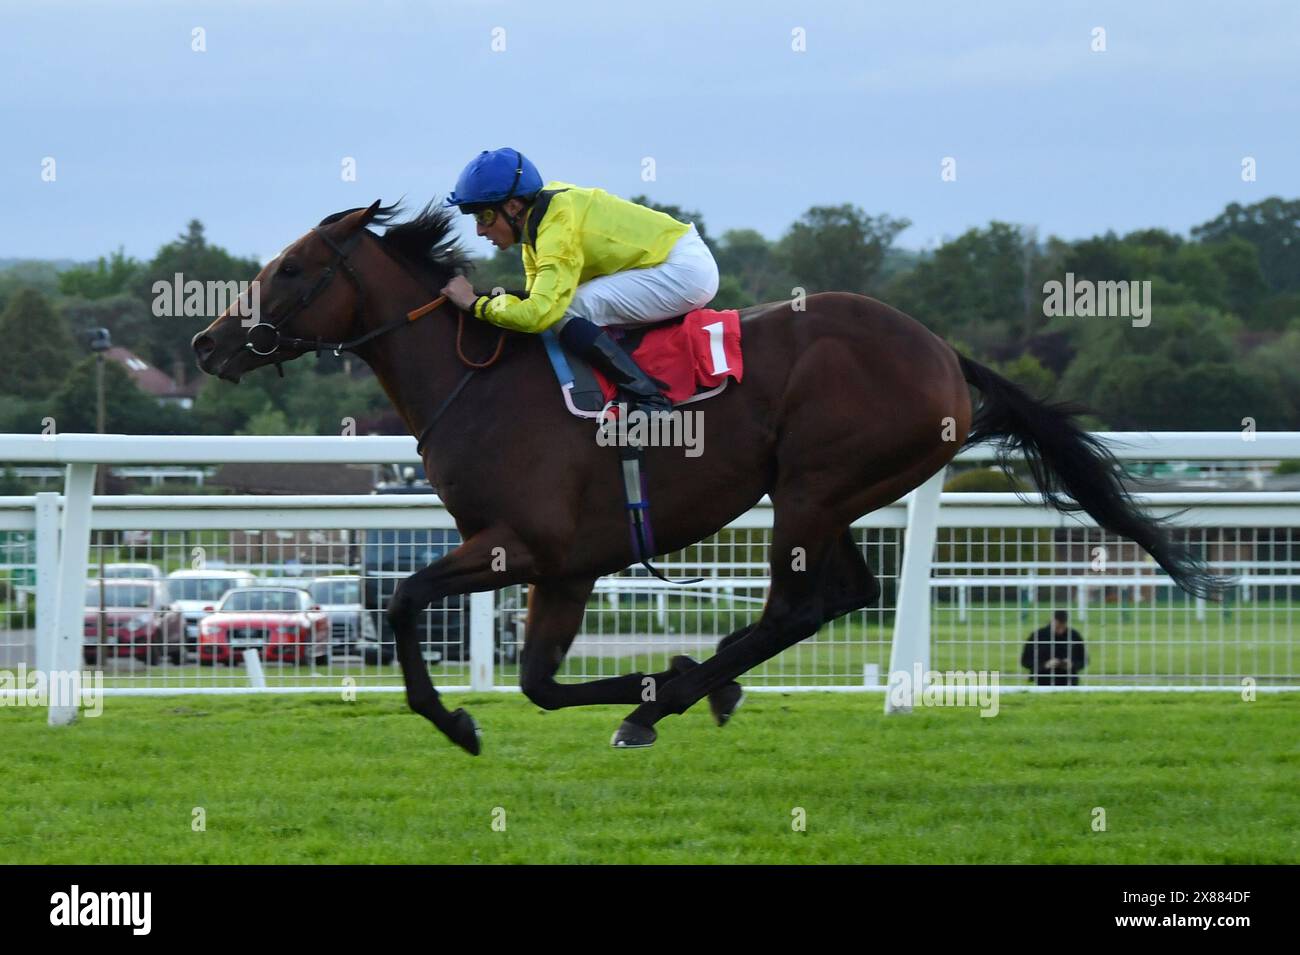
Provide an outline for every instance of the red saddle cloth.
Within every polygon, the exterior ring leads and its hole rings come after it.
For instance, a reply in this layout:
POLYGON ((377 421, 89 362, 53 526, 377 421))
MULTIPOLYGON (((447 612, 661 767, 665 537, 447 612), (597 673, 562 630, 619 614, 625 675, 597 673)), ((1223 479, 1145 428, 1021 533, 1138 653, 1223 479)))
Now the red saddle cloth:
MULTIPOLYGON (((621 339, 633 339, 632 357, 645 372, 665 385, 665 394, 674 405, 706 398, 721 391, 730 377, 741 382, 743 375, 743 359, 741 347, 741 326, 738 310, 697 309, 674 321, 653 327, 643 333, 627 327, 610 330, 621 332, 621 339)), ((607 402, 614 399, 617 388, 597 370, 592 368, 607 402)))

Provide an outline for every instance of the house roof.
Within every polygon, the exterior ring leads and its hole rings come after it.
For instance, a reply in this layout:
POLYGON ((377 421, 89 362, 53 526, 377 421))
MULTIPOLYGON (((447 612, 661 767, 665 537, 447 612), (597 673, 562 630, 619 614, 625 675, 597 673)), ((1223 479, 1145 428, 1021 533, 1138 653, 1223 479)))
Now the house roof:
POLYGON ((178 386, 174 379, 124 347, 114 346, 105 352, 106 357, 118 363, 141 391, 157 398, 172 398, 193 397, 195 393, 195 385, 178 386))

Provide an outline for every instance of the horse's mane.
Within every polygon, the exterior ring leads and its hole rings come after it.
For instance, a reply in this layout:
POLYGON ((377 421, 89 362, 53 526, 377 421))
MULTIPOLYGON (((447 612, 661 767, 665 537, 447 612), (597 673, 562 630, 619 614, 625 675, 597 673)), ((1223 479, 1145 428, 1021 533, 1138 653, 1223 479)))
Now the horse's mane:
MULTIPOLYGON (((379 207, 369 224, 385 227, 384 234, 374 236, 386 250, 412 265, 423 270, 430 270, 440 279, 466 274, 472 266, 470 256, 454 239, 455 212, 432 201, 413 217, 403 222, 393 222, 402 210, 400 201, 392 205, 379 207)), ((348 209, 328 216, 320 222, 320 226, 329 225, 359 209, 348 209)))

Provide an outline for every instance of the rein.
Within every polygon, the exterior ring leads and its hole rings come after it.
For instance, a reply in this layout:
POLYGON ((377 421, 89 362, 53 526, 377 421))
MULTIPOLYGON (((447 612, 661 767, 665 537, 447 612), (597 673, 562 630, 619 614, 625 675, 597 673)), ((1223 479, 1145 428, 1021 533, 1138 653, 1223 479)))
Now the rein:
MULTIPOLYGON (((353 339, 330 343, 318 338, 285 337, 280 330, 289 320, 301 312, 328 287, 340 268, 358 292, 354 321, 362 317, 365 290, 358 275, 347 259, 367 230, 360 230, 340 245, 319 227, 312 228, 336 255, 334 261, 322 271, 316 282, 281 315, 272 317, 271 322, 259 322, 247 329, 245 348, 262 357, 273 355, 287 348, 305 348, 319 353, 328 350, 337 358, 344 351, 354 352, 362 345, 416 321, 449 303, 446 295, 441 295, 434 300, 353 339), (261 343, 270 347, 261 348, 255 340, 254 333, 267 340, 261 343)), ((458 326, 456 340, 457 359, 469 369, 435 411, 429 423, 417 438, 417 450, 422 456, 424 443, 430 432, 476 372, 491 367, 501 358, 507 331, 501 328, 496 346, 490 357, 481 362, 472 361, 464 354, 463 343, 466 313, 458 307, 458 326)), ((275 367, 283 378, 282 362, 274 361, 275 367)))
MULTIPOLYGON (((329 350, 337 357, 344 351, 356 351, 360 346, 429 314, 447 303, 447 296, 442 296, 389 322, 347 341, 325 342, 319 336, 313 339, 284 336, 280 330, 328 287, 340 267, 356 289, 359 296, 355 311, 357 318, 363 317, 364 287, 347 258, 366 231, 358 232, 340 245, 318 226, 312 230, 334 251, 336 259, 322 271, 315 284, 285 311, 270 322, 260 322, 247 329, 245 348, 260 356, 268 356, 286 348, 303 348, 320 352, 329 350), (265 347, 260 347, 253 334, 260 332, 261 336, 272 335, 265 347)), ((499 359, 504 347, 505 329, 501 330, 496 349, 485 362, 472 362, 463 352, 465 313, 458 308, 457 356, 464 365, 473 368, 488 368, 499 359)))

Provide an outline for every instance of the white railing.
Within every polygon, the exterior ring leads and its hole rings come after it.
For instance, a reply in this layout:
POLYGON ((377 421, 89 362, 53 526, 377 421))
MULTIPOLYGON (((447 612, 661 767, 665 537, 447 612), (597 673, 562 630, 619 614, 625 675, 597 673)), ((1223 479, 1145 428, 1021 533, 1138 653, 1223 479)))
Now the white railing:
MULTIPOLYGON (((97 465, 206 464, 243 462, 340 464, 417 463, 414 439, 393 437, 237 437, 82 435, 50 436, 0 435, 0 462, 67 466, 64 493, 0 499, 0 530, 30 530, 36 539, 37 667, 68 672, 81 666, 84 588, 91 533, 96 530, 185 529, 453 528, 455 523, 434 495, 330 496, 91 496, 97 465)), ((998 586, 1002 577, 932 575, 938 528, 1061 528, 1094 526, 1086 516, 1063 515, 1043 507, 1035 494, 1024 500, 1012 494, 940 494, 941 473, 901 500, 854 523, 857 528, 893 528, 904 534, 889 672, 931 667, 931 591, 935 588, 998 586)), ((1251 434, 1172 433, 1155 435, 1134 433, 1100 435, 1121 460, 1271 460, 1300 457, 1300 433, 1263 432, 1251 434)), ((1139 497, 1156 515, 1172 517, 1183 508, 1182 523, 1229 527, 1300 527, 1300 492, 1159 494, 1139 497)), ((499 689, 493 674, 494 595, 487 593, 470 596, 470 690, 499 689)), ((730 528, 771 528, 771 507, 766 500, 731 523, 730 528)), ((1109 581, 1072 577, 1027 578, 1033 585, 1076 585, 1081 592, 1109 581)), ((1145 587, 1169 581, 1161 574, 1119 575, 1126 586, 1145 587)), ((747 577, 715 579, 713 588, 760 586, 766 581, 747 577)), ((990 460, 996 452, 989 446, 963 451, 958 460, 990 460)), ((51 707, 51 723, 72 719, 73 707, 51 707)), ((1246 578, 1247 584, 1291 584, 1290 577, 1246 578)), ((631 584, 619 577, 621 590, 658 586, 649 582, 631 584)), ((1011 576, 1005 579, 1022 585, 1027 579, 1011 576)))

